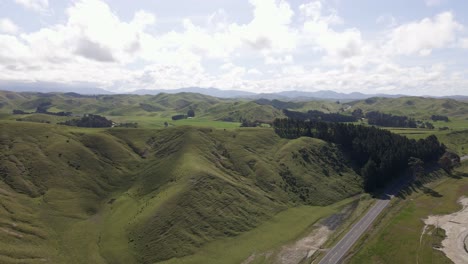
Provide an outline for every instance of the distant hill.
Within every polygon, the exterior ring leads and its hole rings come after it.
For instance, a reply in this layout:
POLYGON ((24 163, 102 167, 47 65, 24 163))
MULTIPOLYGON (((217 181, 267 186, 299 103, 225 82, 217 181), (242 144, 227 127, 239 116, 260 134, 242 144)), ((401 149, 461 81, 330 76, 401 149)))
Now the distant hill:
POLYGON ((44 103, 49 103, 54 112, 64 111, 65 112, 71 112, 76 115, 89 114, 96 114, 110 116, 149 116, 170 117, 176 114, 185 114, 190 109, 194 110, 197 117, 203 117, 207 119, 237 122, 243 119, 254 121, 256 120, 271 121, 275 118, 284 116, 280 110, 276 109, 269 105, 263 105, 243 99, 224 99, 196 93, 189 93, 185 92, 176 94, 170 94, 162 93, 155 95, 116 94, 104 95, 82 95, 75 93, 47 93, 25 92, 20 93, 5 91, 0 91, 0 112, 4 112, 11 113, 14 108, 28 112, 34 112, 38 106, 44 103))
MULTIPOLYGON (((407 97, 409 95, 397 94, 385 94, 381 93, 375 94, 366 94, 359 92, 343 93, 330 90, 308 91, 302 91, 298 90, 274 92, 270 93, 259 93, 232 89, 226 90, 211 87, 207 88, 199 87, 184 87, 176 89, 139 89, 124 93, 125 94, 149 95, 187 93, 197 93, 219 98, 232 98, 261 99, 291 101, 329 100, 339 100, 345 102, 356 100, 360 100, 374 97, 391 98, 407 97)), ((52 92, 67 93, 71 92, 75 93, 89 95, 114 94, 116 93, 87 84, 77 84, 67 85, 43 82, 39 83, 7 83, 0 81, 0 90, 19 92, 35 92, 48 93, 52 92)), ((441 97, 433 96, 423 96, 426 97, 454 99, 461 101, 468 101, 468 96, 460 95, 442 96, 441 97)))
POLYGON ((188 88, 170 89, 172 90, 166 89, 156 89, 158 90, 144 89, 136 90, 129 93, 133 94, 148 95, 155 95, 161 93, 165 93, 172 94, 185 92, 194 93, 198 93, 215 97, 224 98, 228 98, 247 97, 255 95, 255 93, 243 91, 235 90, 223 90, 215 88, 186 87, 188 88))
POLYGON ((112 94, 113 92, 100 88, 94 87, 90 85, 82 84, 84 85, 62 85, 54 83, 41 82, 29 83, 5 83, 0 81, 0 90, 10 91, 17 92, 38 92, 45 93, 58 92, 62 93, 71 92, 81 94, 112 94))
POLYGON ((142 95, 147 94, 153 95, 161 93, 170 93, 170 94, 183 92, 198 93, 221 98, 237 98, 258 99, 281 100, 307 101, 310 100, 321 100, 325 99, 330 100, 353 100, 364 99, 372 97, 384 97, 395 98, 405 96, 403 95, 371 94, 365 94, 357 92, 349 93, 341 93, 329 90, 324 90, 312 92, 302 91, 285 91, 274 93, 257 93, 235 90, 225 90, 214 88, 186 87, 188 88, 183 88, 171 90, 159 89, 154 90, 148 89, 136 90, 129 93, 134 94, 138 94, 142 95))
POLYGON ((468 102, 442 98, 408 97, 392 98, 374 97, 358 100, 335 100, 321 99, 295 101, 289 99, 279 100, 236 98, 220 98, 202 94, 185 92, 174 94, 160 93, 156 95, 117 94, 99 95, 85 95, 72 92, 66 93, 55 93, 17 92, 0 91, 0 112, 11 112, 14 108, 33 113, 39 105, 45 103, 49 103, 54 112, 65 111, 80 115, 85 114, 97 114, 111 116, 149 116, 170 117, 175 114, 185 114, 190 109, 195 110, 197 117, 203 117, 207 119, 238 122, 243 119, 270 121, 276 118, 285 117, 281 109, 288 109, 298 111, 318 110, 326 113, 349 112, 359 108, 365 111, 377 111, 426 119, 435 114, 459 118, 468 118, 468 102))
POLYGON ((348 103, 352 107, 349 111, 359 108, 365 111, 379 111, 396 115, 406 115, 412 117, 429 119, 434 114, 460 118, 468 118, 468 103, 452 99, 436 98, 413 97, 389 98, 376 97, 372 98, 369 98, 348 103))

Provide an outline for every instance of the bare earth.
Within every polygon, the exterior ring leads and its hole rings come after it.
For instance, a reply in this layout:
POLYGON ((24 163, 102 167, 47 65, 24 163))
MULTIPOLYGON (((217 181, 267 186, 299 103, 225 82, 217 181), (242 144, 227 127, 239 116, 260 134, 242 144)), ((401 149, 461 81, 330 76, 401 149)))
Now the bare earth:
POLYGON ((296 264, 305 258, 311 257, 327 240, 329 236, 333 231, 326 226, 322 225, 305 237, 297 241, 291 245, 283 246, 280 252, 276 258, 275 263, 282 264, 296 264))
POLYGON ((468 197, 463 196, 458 201, 463 207, 463 209, 455 213, 447 215, 439 215, 430 216, 426 219, 424 221, 426 225, 432 225, 437 226, 445 230, 447 236, 442 242, 442 251, 456 264, 464 264, 468 263, 468 253, 465 249, 465 240, 468 235, 468 197))

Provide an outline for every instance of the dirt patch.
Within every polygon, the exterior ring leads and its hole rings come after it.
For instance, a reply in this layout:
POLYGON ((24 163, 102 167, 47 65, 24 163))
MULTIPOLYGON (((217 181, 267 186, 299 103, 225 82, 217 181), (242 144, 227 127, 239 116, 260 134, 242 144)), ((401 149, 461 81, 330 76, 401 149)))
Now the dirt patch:
POLYGON ((257 257, 265 257, 263 258, 267 259, 273 254, 271 253, 273 252, 269 251, 265 253, 254 253, 247 258, 246 260, 241 263, 244 264, 249 264, 253 262, 253 261, 257 259, 257 257))
POLYGON ((333 231, 326 226, 322 225, 310 233, 310 234, 291 245, 283 246, 274 263, 283 264, 295 264, 300 263, 303 259, 311 257, 327 240, 329 236, 333 231))
POLYGON ((321 249, 321 247, 330 237, 333 232, 344 223, 346 219, 350 217, 353 211, 357 208, 358 203, 357 201, 345 207, 339 212, 332 215, 315 224, 315 229, 309 234, 303 238, 298 240, 292 244, 288 245, 282 247, 280 252, 277 254, 273 263, 282 264, 294 264, 301 263, 304 259, 308 259, 316 252, 321 249))
POLYGON ((444 229, 446 233, 446 238, 442 242, 442 246, 441 250, 456 264, 463 264, 468 263, 468 253, 465 249, 465 241, 468 234, 468 197, 461 197, 458 202, 463 206, 463 209, 455 213, 447 215, 434 216, 430 216, 426 219, 424 221, 426 225, 432 225, 444 229))

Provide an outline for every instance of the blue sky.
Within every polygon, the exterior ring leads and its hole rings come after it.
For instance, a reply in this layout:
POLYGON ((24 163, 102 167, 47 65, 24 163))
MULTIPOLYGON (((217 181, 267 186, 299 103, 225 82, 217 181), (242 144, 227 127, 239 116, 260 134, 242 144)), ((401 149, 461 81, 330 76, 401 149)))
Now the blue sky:
POLYGON ((468 15, 468 2, 451 0, 401 0, 389 1, 355 0, 321 0, 317 1, 285 0, 173 0, 169 1, 79 0, 72 1, 38 0, 0 0, 0 83, 5 84, 25 84, 35 87, 47 82, 62 85, 86 84, 116 92, 125 92, 137 89, 171 89, 193 86, 243 90, 257 92, 334 90, 341 92, 388 93, 401 93, 413 95, 431 95, 468 94, 468 15))

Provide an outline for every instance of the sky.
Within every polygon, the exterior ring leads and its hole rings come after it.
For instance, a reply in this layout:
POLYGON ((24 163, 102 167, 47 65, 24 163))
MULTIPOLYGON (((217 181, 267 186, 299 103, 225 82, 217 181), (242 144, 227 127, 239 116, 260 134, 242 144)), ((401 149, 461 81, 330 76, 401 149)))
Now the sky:
POLYGON ((398 0, 386 1, 364 0, 173 0, 134 0, 0 0, 0 84, 4 86, 22 84, 39 87, 45 83, 68 86, 79 85, 102 88, 114 92, 127 92, 139 89, 172 89, 184 87, 210 87, 257 92, 274 92, 294 90, 308 91, 329 90, 347 93, 352 92, 421 95, 468 95, 468 0, 398 0))

